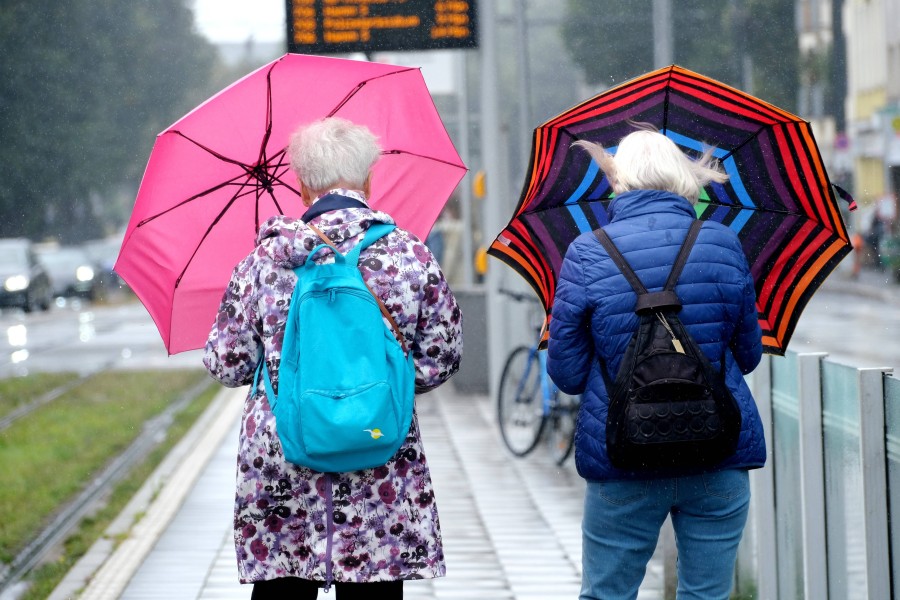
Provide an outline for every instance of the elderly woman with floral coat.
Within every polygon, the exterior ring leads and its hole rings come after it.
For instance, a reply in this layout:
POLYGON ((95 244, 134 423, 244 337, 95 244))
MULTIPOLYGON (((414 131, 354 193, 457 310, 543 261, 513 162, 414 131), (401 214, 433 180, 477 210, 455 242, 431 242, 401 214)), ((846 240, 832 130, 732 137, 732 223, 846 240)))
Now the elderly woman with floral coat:
MULTIPOLYGON (((402 598, 402 580, 443 577, 445 569, 438 515, 428 466, 415 414, 405 443, 384 467, 327 475, 285 461, 276 432, 277 426, 262 382, 248 393, 242 419, 239 443, 234 528, 240 582, 254 584, 253 598, 279 597, 316 598, 318 587, 335 584, 339 599, 358 597, 402 598)), ((276 387, 285 322, 296 278, 292 269, 305 261, 310 250, 322 241, 307 223, 317 226, 344 254, 360 241, 371 224, 394 222, 390 216, 367 205, 372 166, 380 155, 376 138, 365 128, 337 118, 325 118, 295 132, 289 148, 292 168, 299 178, 304 204, 309 207, 303 218, 273 217, 260 229, 256 249, 236 266, 208 340, 204 362, 209 372, 225 386, 251 385, 262 351, 276 387)), ((429 248, 409 232, 397 228, 363 252, 358 265, 369 288, 382 299, 414 355, 417 394, 436 388, 458 370, 462 347, 462 314, 429 248)))

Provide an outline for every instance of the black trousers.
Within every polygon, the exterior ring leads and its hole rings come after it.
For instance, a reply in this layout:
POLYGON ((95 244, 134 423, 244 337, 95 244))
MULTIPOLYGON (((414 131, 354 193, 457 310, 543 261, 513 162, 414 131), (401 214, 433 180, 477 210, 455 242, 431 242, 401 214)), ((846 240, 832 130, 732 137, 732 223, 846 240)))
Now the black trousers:
MULTIPOLYGON (((288 577, 254 583, 251 600, 315 600, 318 596, 318 591, 323 583, 292 577, 288 577)), ((389 582, 361 583, 333 583, 336 594, 336 600, 402 600, 403 596, 402 580, 389 582)))

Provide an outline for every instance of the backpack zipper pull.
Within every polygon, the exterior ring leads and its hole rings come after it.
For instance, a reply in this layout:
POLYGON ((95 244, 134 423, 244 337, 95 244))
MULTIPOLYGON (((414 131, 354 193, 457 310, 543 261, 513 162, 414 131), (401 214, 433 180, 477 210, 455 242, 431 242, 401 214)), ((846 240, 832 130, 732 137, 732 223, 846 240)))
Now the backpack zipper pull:
POLYGON ((334 288, 333 288, 329 290, 329 302, 335 302, 336 292, 334 288))
POLYGON ((664 316, 657 312, 656 315, 659 321, 660 321, 671 337, 672 344, 677 353, 685 354, 684 348, 681 343, 676 337, 671 327, 667 321, 664 316))

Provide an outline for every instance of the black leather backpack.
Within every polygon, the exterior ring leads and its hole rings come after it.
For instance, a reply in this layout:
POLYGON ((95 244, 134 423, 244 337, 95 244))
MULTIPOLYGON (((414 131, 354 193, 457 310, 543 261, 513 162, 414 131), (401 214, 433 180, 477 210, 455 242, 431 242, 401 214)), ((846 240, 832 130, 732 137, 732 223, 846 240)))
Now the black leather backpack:
POLYGON ((605 365, 601 367, 610 399, 606 430, 607 454, 615 467, 630 470, 685 469, 713 466, 734 454, 741 426, 740 408, 725 384, 724 373, 717 373, 677 316, 682 306, 674 290, 675 286, 702 225, 699 220, 692 224, 664 288, 657 292, 648 292, 632 269, 603 229, 594 230, 595 235, 638 295, 635 310, 640 320, 639 327, 632 337, 614 381, 610 381, 605 365))

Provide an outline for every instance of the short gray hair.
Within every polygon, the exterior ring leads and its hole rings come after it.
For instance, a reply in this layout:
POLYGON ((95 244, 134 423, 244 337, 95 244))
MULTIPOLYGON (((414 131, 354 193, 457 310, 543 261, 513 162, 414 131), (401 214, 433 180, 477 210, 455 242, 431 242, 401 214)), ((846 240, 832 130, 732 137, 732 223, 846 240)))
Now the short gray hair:
POLYGON ((693 160, 682 151, 671 139, 656 131, 651 131, 641 124, 641 129, 625 136, 621 141, 614 156, 598 144, 580 140, 572 145, 585 149, 606 175, 614 192, 618 194, 633 190, 650 189, 672 192, 687 199, 693 204, 697 202, 702 188, 712 181, 724 183, 729 177, 712 157, 715 148, 708 148, 699 159, 693 160))
POLYGON ((327 117, 300 127, 292 134, 288 149, 292 170, 307 187, 314 191, 324 191, 342 182, 361 188, 381 152, 376 136, 366 127, 338 117, 327 117))

